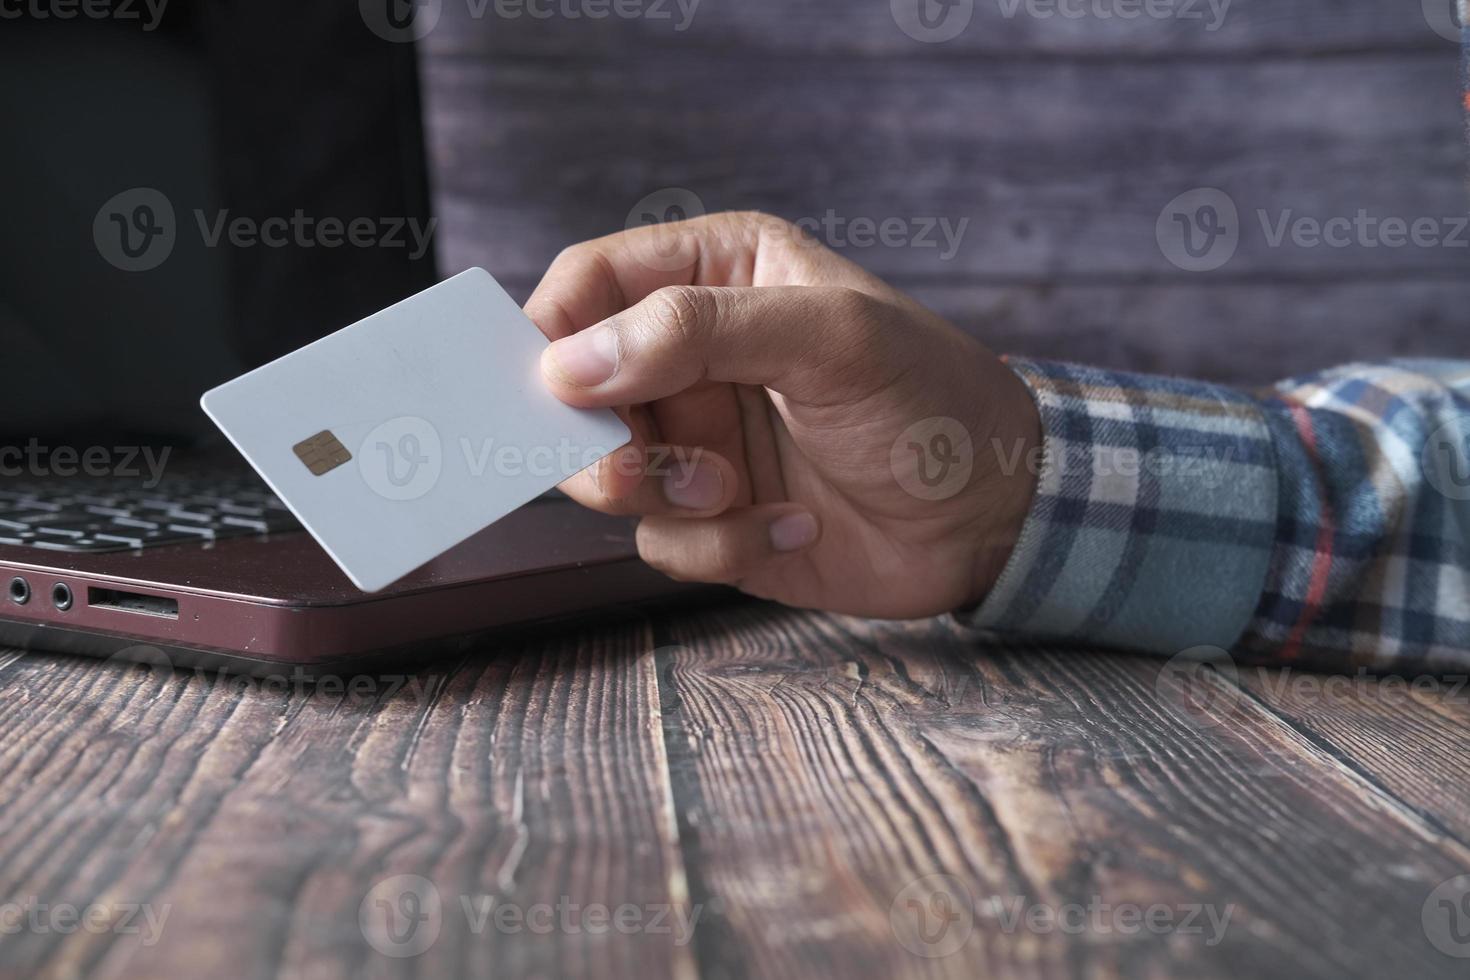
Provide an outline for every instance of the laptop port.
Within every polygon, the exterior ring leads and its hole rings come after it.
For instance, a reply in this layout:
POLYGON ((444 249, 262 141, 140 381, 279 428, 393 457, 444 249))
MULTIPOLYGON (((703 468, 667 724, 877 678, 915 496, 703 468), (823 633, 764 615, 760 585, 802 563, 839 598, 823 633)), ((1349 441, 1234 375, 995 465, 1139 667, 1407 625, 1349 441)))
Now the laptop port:
POLYGON ((179 603, 175 600, 161 597, 108 589, 88 588, 88 605, 95 608, 104 608, 144 615, 173 619, 179 619, 179 603))
POLYGON ((31 599, 31 588, 27 580, 21 577, 14 577, 9 584, 9 596, 11 601, 18 605, 26 605, 31 599))
POLYGON ((56 583, 52 589, 52 601, 56 609, 63 612, 69 610, 73 604, 73 594, 69 586, 64 583, 56 583))

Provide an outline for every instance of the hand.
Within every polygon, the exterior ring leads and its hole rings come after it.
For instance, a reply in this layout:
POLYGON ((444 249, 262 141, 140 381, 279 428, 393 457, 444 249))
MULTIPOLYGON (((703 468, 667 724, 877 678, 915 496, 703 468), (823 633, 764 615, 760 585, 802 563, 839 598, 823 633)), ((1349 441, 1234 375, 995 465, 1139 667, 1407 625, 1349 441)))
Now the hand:
POLYGON ((980 600, 994 583, 1017 539, 1034 490, 1032 451, 1041 441, 1038 412, 1022 381, 990 352, 938 316, 778 219, 758 214, 721 214, 686 222, 646 227, 572 247, 558 257, 526 306, 527 312, 553 342, 542 359, 545 382, 558 397, 576 407, 617 407, 636 435, 631 443, 563 485, 573 499, 606 513, 642 515, 636 539, 643 559, 676 579, 733 584, 748 593, 798 606, 886 618, 929 616, 980 600))

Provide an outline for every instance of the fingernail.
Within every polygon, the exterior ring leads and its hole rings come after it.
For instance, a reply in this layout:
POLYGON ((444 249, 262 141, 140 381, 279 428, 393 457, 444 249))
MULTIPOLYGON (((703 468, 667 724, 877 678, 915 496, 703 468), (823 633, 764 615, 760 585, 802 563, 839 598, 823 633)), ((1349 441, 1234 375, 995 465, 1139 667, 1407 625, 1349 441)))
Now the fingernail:
POLYGON ((669 503, 680 508, 698 511, 708 510, 718 506, 724 496, 722 472, 718 466, 705 462, 679 465, 664 478, 664 494, 669 503))
POLYGON ((773 521, 769 528, 770 539, 774 549, 779 552, 791 552, 800 550, 809 546, 818 538, 819 526, 815 516, 808 512, 803 511, 783 516, 773 521))
POLYGON ((603 383, 610 379, 617 370, 617 339, 612 330, 604 326, 595 326, 581 332, 555 342, 548 348, 552 369, 565 380, 580 387, 592 387, 603 383))

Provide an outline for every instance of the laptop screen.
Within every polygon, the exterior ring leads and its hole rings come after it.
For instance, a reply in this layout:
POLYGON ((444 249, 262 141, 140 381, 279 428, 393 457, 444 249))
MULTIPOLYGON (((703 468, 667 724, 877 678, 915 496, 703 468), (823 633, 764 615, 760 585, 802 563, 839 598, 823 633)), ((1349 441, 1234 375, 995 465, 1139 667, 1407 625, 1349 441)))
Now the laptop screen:
POLYGON ((5 397, 0 402, 0 439, 78 440, 122 437, 185 444, 214 435, 197 402, 203 391, 432 284, 435 274, 414 46, 385 41, 366 28, 356 3, 300 5, 286 12, 261 5, 172 1, 165 5, 81 5, 82 14, 65 21, 10 13, 0 27, 0 124, 8 139, 0 164, 7 219, 0 223, 0 345, 5 397))

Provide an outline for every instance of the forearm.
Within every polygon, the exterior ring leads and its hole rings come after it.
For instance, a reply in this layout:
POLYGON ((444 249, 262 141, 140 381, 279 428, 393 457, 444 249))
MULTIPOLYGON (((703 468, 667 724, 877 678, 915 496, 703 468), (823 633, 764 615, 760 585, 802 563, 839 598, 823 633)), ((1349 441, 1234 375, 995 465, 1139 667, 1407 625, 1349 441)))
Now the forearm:
POLYGON ((1203 644, 1231 649, 1255 659, 1296 662, 1325 669, 1426 667, 1432 669, 1470 666, 1470 498, 1470 472, 1460 471, 1470 453, 1455 419, 1470 419, 1470 364, 1445 362, 1356 365, 1288 381, 1256 396, 1221 386, 1028 361, 1013 361, 1040 406, 1046 443, 1035 501, 1011 561, 983 605, 964 617, 975 626, 998 632, 1172 653, 1203 644))

